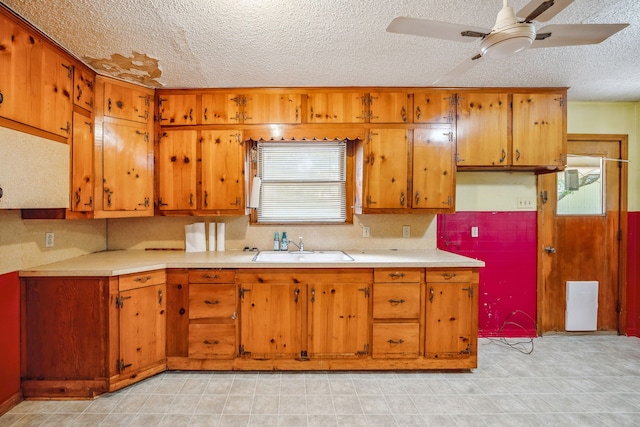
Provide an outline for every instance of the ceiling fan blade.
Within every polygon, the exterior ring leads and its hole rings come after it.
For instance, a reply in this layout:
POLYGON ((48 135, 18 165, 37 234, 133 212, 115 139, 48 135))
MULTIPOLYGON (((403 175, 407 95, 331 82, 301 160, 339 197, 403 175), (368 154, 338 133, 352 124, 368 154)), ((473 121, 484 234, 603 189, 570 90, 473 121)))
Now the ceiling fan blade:
POLYGON ((481 54, 478 54, 466 60, 459 64, 443 76, 434 81, 432 85, 437 85, 449 82, 461 75, 474 66, 481 62, 482 58, 483 58, 481 54))
POLYGON ((629 25, 630 24, 562 24, 558 25, 549 25, 539 29, 537 32, 537 37, 529 48, 539 48, 568 46, 596 44, 600 43, 629 25))
POLYGON ((518 17, 524 19, 524 22, 538 21, 539 22, 546 22, 555 16, 573 2, 575 0, 548 0, 544 1, 540 0, 532 0, 519 11, 516 15, 518 17))
POLYGON ((433 38, 463 42, 470 42, 491 32, 491 30, 486 28, 462 25, 424 19, 405 17, 396 17, 389 25, 386 30, 388 32, 413 35, 433 38))

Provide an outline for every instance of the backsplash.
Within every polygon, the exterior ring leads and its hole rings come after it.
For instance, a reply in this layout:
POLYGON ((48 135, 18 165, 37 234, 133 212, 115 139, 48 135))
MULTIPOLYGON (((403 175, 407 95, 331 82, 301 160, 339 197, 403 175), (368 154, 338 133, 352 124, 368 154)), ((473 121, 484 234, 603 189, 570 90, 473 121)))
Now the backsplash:
POLYGON ((205 222, 208 228, 211 223, 224 222, 226 230, 226 250, 242 249, 246 247, 267 250, 273 249, 274 233, 286 231, 289 239, 297 242, 299 235, 303 237, 305 249, 314 250, 343 249, 434 249, 436 245, 436 215, 377 215, 354 215, 354 224, 331 225, 250 225, 248 216, 236 217, 165 217, 112 219, 108 221, 108 250, 130 249, 169 248, 185 249, 185 225, 197 222, 205 222), (402 238, 402 228, 409 224, 411 238, 402 238), (362 237, 362 226, 370 227, 370 237, 366 238, 362 237))

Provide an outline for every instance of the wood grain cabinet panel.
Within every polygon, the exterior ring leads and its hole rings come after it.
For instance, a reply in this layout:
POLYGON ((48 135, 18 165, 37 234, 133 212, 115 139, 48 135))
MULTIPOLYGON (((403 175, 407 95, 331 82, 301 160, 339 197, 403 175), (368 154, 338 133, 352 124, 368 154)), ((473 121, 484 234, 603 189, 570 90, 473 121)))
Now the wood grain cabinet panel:
POLYGON ((158 201, 157 206, 160 211, 168 210, 193 210, 197 208, 197 145, 198 141, 197 130, 164 130, 160 135, 157 145, 158 158, 156 159, 158 170, 157 176, 158 180, 158 201))
POLYGON ((197 359, 225 358, 226 359, 235 357, 237 349, 235 335, 235 325, 221 324, 191 323, 189 327, 188 337, 189 341, 189 357, 197 359))
POLYGON ((409 147, 406 129, 371 129, 365 148, 364 165, 365 169, 364 204, 365 209, 406 209, 408 205, 408 159, 409 147))
POLYGON ((420 344, 419 335, 420 325, 418 322, 406 323, 383 323, 377 322, 373 324, 372 353, 372 358, 415 358, 419 357, 420 344))
POLYGON ((241 104, 238 97, 235 93, 218 92, 212 93, 206 92, 201 94, 202 109, 201 124, 236 124, 240 123, 241 113, 241 104))
POLYGON ((125 84, 115 81, 105 80, 104 85, 103 112, 105 116, 141 123, 148 123, 152 117, 153 107, 152 96, 148 91, 131 84, 125 84))
POLYGON ((161 126, 192 125, 197 124, 196 99, 196 94, 168 94, 164 93, 158 96, 158 120, 161 126))
POLYGON ((94 207, 93 198, 93 194, 95 182, 94 161, 94 123, 91 117, 74 111, 73 119, 72 157, 71 196, 71 211, 86 212, 92 211, 94 207))
POLYGON ((410 121, 409 103, 410 97, 405 90, 400 92, 371 92, 369 95, 369 123, 406 123, 410 121))
POLYGON ((243 122, 246 124, 296 124, 301 123, 302 115, 301 94, 289 93, 282 92, 280 93, 252 93, 245 95, 245 101, 243 109, 243 122))
POLYGON ((424 123, 435 124, 454 125, 456 117, 456 98, 454 93, 446 91, 414 91, 413 96, 413 119, 414 123, 424 123))
POLYGON ((420 288, 419 280, 417 283, 389 284, 391 283, 375 283, 373 293, 373 313, 374 319, 418 319, 421 313, 420 288))
POLYGON ((364 92, 309 92, 307 95, 307 107, 305 120, 309 123, 364 123, 368 115, 368 109, 364 92))
POLYGON ((189 295, 189 319, 214 318, 224 318, 233 319, 236 313, 236 284, 208 284, 194 283, 190 284, 189 295))
POLYGON ((412 182, 413 194, 410 201, 412 209, 426 209, 443 212, 455 212, 455 166, 454 159, 455 147, 454 134, 451 126, 447 125, 441 126, 433 124, 430 128, 414 128, 413 137, 413 155, 412 182))
POLYGON ((219 213, 244 214, 244 179, 245 149, 242 139, 242 132, 238 130, 203 130, 200 137, 202 166, 202 188, 200 197, 202 210, 215 211, 219 213))

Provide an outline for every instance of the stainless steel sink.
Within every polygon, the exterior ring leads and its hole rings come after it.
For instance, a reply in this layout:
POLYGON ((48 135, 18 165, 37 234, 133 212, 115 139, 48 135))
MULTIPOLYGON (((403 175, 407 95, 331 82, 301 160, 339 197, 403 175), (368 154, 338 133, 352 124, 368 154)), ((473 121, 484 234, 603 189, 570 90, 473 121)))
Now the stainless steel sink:
POLYGON ((343 251, 294 251, 290 252, 280 251, 261 251, 255 255, 252 261, 259 262, 286 263, 308 262, 309 263, 323 263, 353 261, 354 259, 343 251))

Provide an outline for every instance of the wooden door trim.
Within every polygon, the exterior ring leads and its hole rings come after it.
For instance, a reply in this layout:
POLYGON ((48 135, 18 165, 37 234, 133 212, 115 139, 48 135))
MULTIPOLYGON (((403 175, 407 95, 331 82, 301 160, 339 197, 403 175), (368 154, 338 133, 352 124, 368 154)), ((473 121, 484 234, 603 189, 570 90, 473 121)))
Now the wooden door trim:
MULTIPOLYGON (((628 204, 627 200, 628 194, 628 162, 621 162, 619 193, 619 227, 622 237, 619 241, 618 294, 619 301, 618 322, 618 334, 624 334, 626 330, 627 310, 627 266, 628 204)), ((542 307, 544 288, 544 275, 542 269, 542 257, 544 253, 543 247, 545 242, 542 215, 541 190, 539 182, 537 188, 539 200, 538 206, 537 225, 537 311, 536 317, 537 321, 536 328, 538 335, 542 335, 542 307)), ((567 141, 581 142, 594 141, 616 142, 620 143, 620 158, 628 161, 628 135, 624 134, 567 134, 567 141)))

